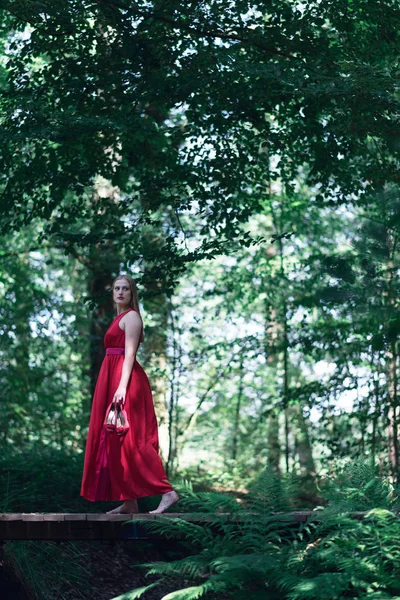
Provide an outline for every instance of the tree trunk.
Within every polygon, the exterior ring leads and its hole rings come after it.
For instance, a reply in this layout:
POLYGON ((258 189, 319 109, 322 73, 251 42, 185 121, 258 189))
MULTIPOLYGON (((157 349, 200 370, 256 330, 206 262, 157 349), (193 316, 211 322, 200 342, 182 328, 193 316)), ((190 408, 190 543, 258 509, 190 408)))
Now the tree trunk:
POLYGON ((90 259, 88 273, 88 293, 90 297, 97 300, 98 304, 92 314, 90 325, 90 342, 89 346, 90 360, 90 390, 92 399, 93 396, 99 372, 104 356, 104 349, 103 340, 106 332, 111 322, 115 316, 113 305, 112 295, 109 291, 113 280, 118 273, 116 272, 119 265, 119 261, 114 261, 110 263, 110 255, 115 257, 115 250, 107 251, 107 248, 97 248, 92 249, 90 253, 90 259))
POLYGON ((380 399, 379 376, 381 371, 380 364, 380 356, 377 352, 377 361, 376 369, 374 369, 374 355, 372 351, 371 366, 372 371, 373 369, 373 377, 371 395, 374 399, 374 410, 372 418, 372 432, 371 451, 372 461, 374 465, 377 452, 377 437, 378 421, 380 414, 380 405, 381 401, 380 399))
POLYGON ((177 442, 179 426, 178 421, 178 391, 177 368, 179 360, 177 345, 175 324, 172 305, 169 302, 169 313, 171 326, 172 348, 172 359, 170 385, 170 399, 168 409, 168 455, 166 463, 166 470, 168 477, 174 471, 177 451, 177 442))
POLYGON ((398 396, 397 389, 398 385, 397 368, 397 354, 396 343, 392 341, 388 367, 388 385, 390 402, 388 420, 389 418, 389 458, 392 470, 392 474, 398 485, 400 483, 399 460, 398 424, 398 396))
POLYGON ((152 324, 145 327, 145 338, 143 346, 143 361, 145 369, 149 374, 155 409, 158 421, 160 450, 160 454, 166 463, 168 459, 169 439, 169 422, 167 396, 168 388, 167 370, 168 328, 168 308, 166 296, 162 291, 163 285, 161 281, 155 280, 152 276, 146 277, 146 269, 142 281, 144 292, 143 302, 145 313, 150 315, 152 324))
POLYGON ((280 430, 279 417, 279 413, 275 410, 270 413, 269 417, 268 426, 268 463, 273 469, 277 474, 281 474, 280 464, 281 450, 279 436, 280 430))
POLYGON ((300 467, 300 474, 302 478, 313 479, 315 478, 316 472, 312 451, 312 447, 309 435, 309 431, 308 422, 304 416, 303 411, 300 405, 296 404, 293 408, 292 413, 295 416, 297 428, 296 437, 296 449, 300 467))
MULTIPOLYGON (((266 363, 276 371, 279 360, 278 356, 279 348, 278 344, 279 334, 279 325, 277 319, 277 310, 266 303, 265 306, 265 343, 266 363)), ((280 433, 280 411, 275 407, 271 412, 268 419, 268 432, 267 436, 268 452, 268 463, 276 472, 280 474, 280 460, 281 456, 280 433)), ((278 390, 275 391, 278 395, 278 390)))
POLYGON ((239 385, 236 404, 235 411, 234 426, 232 448, 232 459, 236 461, 237 455, 239 435, 240 417, 240 412, 243 393, 243 367, 244 361, 243 354, 241 354, 239 370, 239 385))
MULTIPOLYGON (((386 375, 388 388, 389 405, 388 420, 388 441, 389 445, 388 452, 393 478, 398 485, 400 481, 399 456, 398 425, 398 382, 397 365, 398 357, 397 346, 398 334, 397 330, 388 326, 387 337, 388 346, 386 375)), ((390 257, 388 263, 388 282, 386 298, 388 308, 391 312, 394 310, 396 302, 394 297, 393 282, 396 270, 394 260, 398 240, 396 235, 392 236, 388 232, 387 237, 387 241, 390 257)))
POLYGON ((282 308, 282 321, 281 332, 283 351, 283 396, 284 414, 285 446, 285 460, 286 472, 289 473, 289 459, 290 455, 289 438, 289 364, 288 345, 289 347, 288 334, 287 303, 286 298, 286 285, 285 287, 286 277, 284 264, 283 245, 282 238, 280 235, 278 239, 279 250, 280 268, 281 284, 283 287, 281 296, 282 308))

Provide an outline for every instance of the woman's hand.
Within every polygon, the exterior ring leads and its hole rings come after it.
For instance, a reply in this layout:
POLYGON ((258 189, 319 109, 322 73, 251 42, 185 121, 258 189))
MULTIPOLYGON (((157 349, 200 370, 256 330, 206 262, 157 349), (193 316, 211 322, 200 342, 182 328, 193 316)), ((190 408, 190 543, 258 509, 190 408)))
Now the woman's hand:
POLYGON ((126 388, 120 387, 118 387, 118 388, 114 395, 113 400, 115 402, 119 402, 121 405, 121 407, 124 407, 125 403, 126 395, 126 388))

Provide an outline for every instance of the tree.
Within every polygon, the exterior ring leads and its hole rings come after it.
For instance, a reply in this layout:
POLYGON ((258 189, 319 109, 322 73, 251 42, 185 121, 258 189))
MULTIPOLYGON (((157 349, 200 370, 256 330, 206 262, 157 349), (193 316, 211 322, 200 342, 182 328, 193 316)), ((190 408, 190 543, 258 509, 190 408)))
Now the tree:
MULTIPOLYGON (((3 196, 2 228, 16 228, 39 215, 46 220, 45 233, 88 245, 116 235, 129 254, 136 228, 162 206, 177 214, 191 208, 206 215, 208 244, 201 247, 205 255, 222 247, 224 240, 240 235, 239 224, 259 209, 265 193, 265 155, 280 158, 270 176, 282 178, 289 192, 302 165, 308 166, 308 182, 319 186, 318 204, 343 202, 352 194, 365 198, 366 192, 398 179, 395 114, 398 110, 396 75, 399 15, 394 0, 349 2, 326 0, 297 5, 288 0, 250 3, 218 0, 209 4, 194 2, 151 3, 144 8, 141 2, 116 0, 111 2, 43 1, 40 13, 34 3, 4 1, 1 5, 10 30, 7 64, 8 81, 2 93, 3 132, 0 156, 3 196), (99 174, 121 190, 121 200, 111 205, 107 198, 89 206, 81 201, 99 174), (83 213, 92 233, 71 232, 83 213), (135 213, 135 225, 122 217, 135 213)), ((175 261, 179 262, 179 251, 172 245, 175 261)))

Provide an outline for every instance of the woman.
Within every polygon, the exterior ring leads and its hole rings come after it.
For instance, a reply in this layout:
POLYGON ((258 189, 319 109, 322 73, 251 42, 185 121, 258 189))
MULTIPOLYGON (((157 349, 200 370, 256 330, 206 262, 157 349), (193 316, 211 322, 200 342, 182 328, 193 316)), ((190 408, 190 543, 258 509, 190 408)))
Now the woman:
POLYGON ((113 299, 117 309, 117 316, 111 324, 104 338, 106 354, 101 367, 94 394, 87 441, 81 490, 81 496, 91 501, 124 501, 122 505, 106 513, 138 513, 137 498, 163 494, 158 508, 151 513, 161 513, 178 501, 179 497, 168 481, 159 454, 158 431, 151 390, 147 375, 136 359, 136 352, 143 339, 143 328, 135 282, 132 278, 126 275, 119 275, 112 284, 113 299), (104 424, 106 412, 112 401, 120 403, 121 407, 126 410, 129 427, 125 435, 118 435, 116 430, 109 432, 104 424))

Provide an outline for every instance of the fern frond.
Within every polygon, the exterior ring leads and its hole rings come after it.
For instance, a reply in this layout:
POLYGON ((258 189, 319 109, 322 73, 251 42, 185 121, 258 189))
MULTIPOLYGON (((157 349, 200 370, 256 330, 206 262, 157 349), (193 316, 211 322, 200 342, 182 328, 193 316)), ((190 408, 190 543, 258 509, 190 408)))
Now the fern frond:
POLYGON ((161 600, 196 600, 202 597, 206 593, 202 586, 194 586, 175 591, 164 596, 163 596, 161 600))
POLYGON ((144 595, 143 594, 159 585, 162 581, 162 580, 156 582, 136 589, 125 593, 116 597, 115 597, 110 600, 136 600, 142 597, 144 595))
POLYGON ((360 600, 400 600, 400 596, 393 596, 381 591, 377 591, 377 592, 368 593, 364 596, 359 596, 360 600))
MULTIPOLYGON (((251 600, 283 600, 281 592, 271 589, 271 591, 267 588, 260 591, 252 591, 251 596, 251 600)), ((246 589, 242 591, 235 591, 234 600, 250 600, 249 593, 246 589)))
POLYGON ((173 592, 162 598, 161 600, 196 600, 204 596, 209 593, 215 594, 224 593, 237 587, 237 581, 233 572, 230 572, 226 574, 212 576, 205 582, 198 586, 194 586, 173 592))
POLYGON ((218 492, 200 492, 186 500, 189 505, 192 504, 193 508, 196 508, 202 512, 219 513, 227 513, 232 514, 239 513, 242 509, 242 508, 235 498, 218 492))
POLYGON ((348 589, 349 591, 351 584, 351 573, 322 573, 313 578, 306 581, 300 581, 287 596, 288 600, 313 600, 318 598, 318 600, 339 600, 348 589))
POLYGON ((395 500, 393 486, 387 481, 380 477, 377 466, 370 461, 360 459, 351 462, 344 467, 338 476, 327 485, 324 493, 330 505, 334 505, 337 511, 354 511, 358 510, 363 511, 374 508, 390 508, 393 504, 395 500))
POLYGON ((124 524, 133 523, 139 524, 150 533, 155 533, 160 534, 168 538, 172 538, 181 537, 193 543, 202 543, 212 540, 212 535, 208 528, 190 521, 178 518, 179 517, 173 518, 162 515, 159 515, 156 520, 151 520, 140 518, 125 521, 124 524))
POLYGON ((174 487, 181 497, 180 505, 185 512, 218 513, 235 513, 241 510, 240 502, 239 504, 235 498, 224 493, 210 491, 206 492, 194 492, 191 482, 184 481, 174 487))
POLYGON ((294 475, 290 475, 285 478, 277 475, 271 467, 267 467, 261 474, 257 480, 250 487, 247 502, 251 511, 261 515, 276 512, 285 512, 291 509, 291 505, 290 498, 293 494, 293 490, 297 481, 294 475))
POLYGON ((147 575, 176 575, 189 576, 195 579, 204 576, 208 570, 208 563, 202 555, 195 555, 172 561, 160 561, 156 563, 142 564, 137 566, 148 568, 147 575))
POLYGON ((238 571, 241 569, 245 569, 255 575, 264 575, 278 567, 278 563, 282 562, 278 559, 277 554, 272 551, 270 554, 265 553, 253 554, 237 554, 234 556, 225 556, 214 559, 210 564, 212 570, 219 574, 229 571, 238 571))

